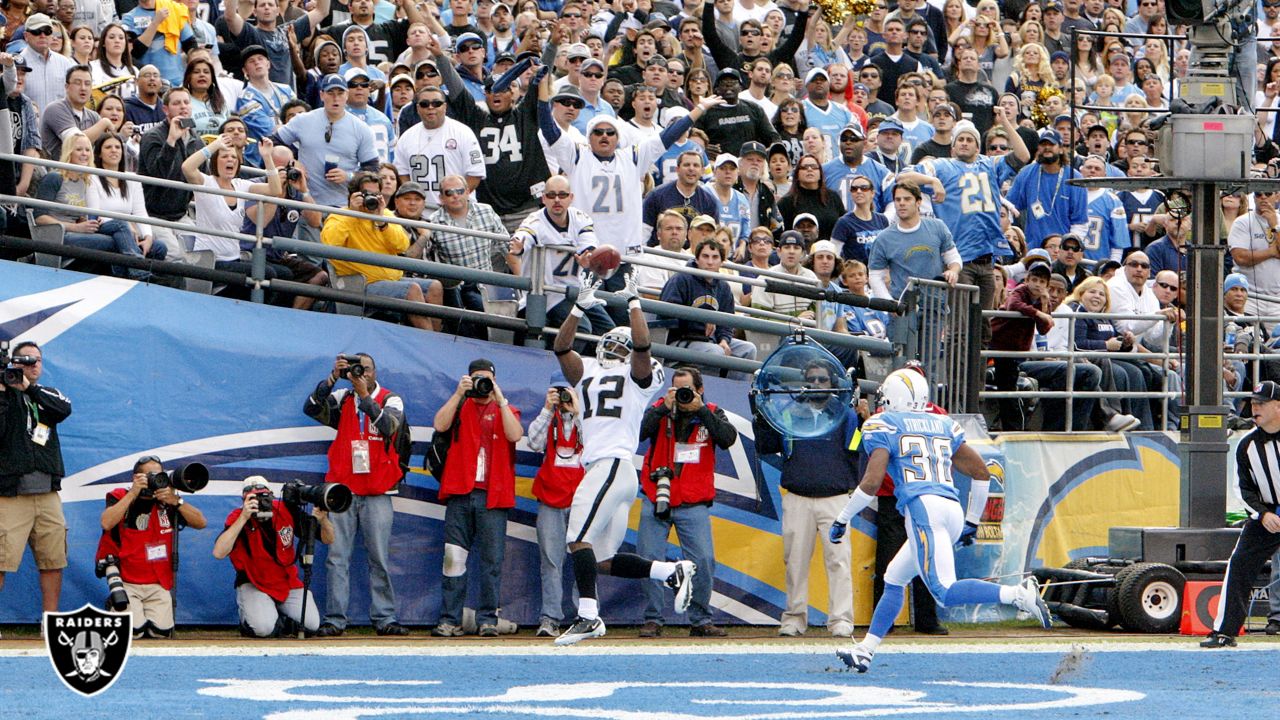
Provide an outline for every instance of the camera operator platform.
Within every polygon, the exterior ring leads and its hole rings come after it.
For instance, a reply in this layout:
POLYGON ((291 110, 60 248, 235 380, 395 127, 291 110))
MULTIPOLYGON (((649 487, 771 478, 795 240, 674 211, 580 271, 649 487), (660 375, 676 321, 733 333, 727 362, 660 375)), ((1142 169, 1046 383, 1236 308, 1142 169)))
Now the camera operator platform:
MULTIPOLYGON (((1110 556, 1173 564, 1183 561, 1219 560, 1231 553, 1239 534, 1224 526, 1228 440, 1227 416, 1222 377, 1224 325, 1223 294, 1225 239, 1220 236, 1219 190, 1270 193, 1280 191, 1280 179, 1252 174, 1256 118, 1252 111, 1255 27, 1248 19, 1254 10, 1248 0, 1166 0, 1168 25, 1190 25, 1191 60, 1187 76, 1179 81, 1176 99, 1144 124, 1158 136, 1157 151, 1164 177, 1071 179, 1068 183, 1089 188, 1152 188, 1167 191, 1171 216, 1193 215, 1193 235, 1188 245, 1185 382, 1183 434, 1179 447, 1181 462, 1180 528, 1111 528, 1109 548, 1110 556)), ((1072 105, 1072 112, 1093 107, 1072 105)))
MULTIPOLYGON (((108 603, 117 611, 127 607, 133 616, 133 637, 169 638, 173 634, 175 615, 174 595, 178 555, 177 550, 179 530, 184 526, 202 530, 207 524, 204 515, 178 492, 182 481, 174 483, 164 471, 159 458, 147 455, 134 464, 131 486, 116 488, 107 493, 100 522, 103 530, 96 555, 98 576, 107 577, 111 595, 108 603), (118 577, 122 582, 123 599, 117 596, 112 577, 118 577)), ((207 481, 207 471, 197 464, 199 471, 195 475, 207 481)), ((179 478, 189 473, 187 466, 174 475, 179 478)))

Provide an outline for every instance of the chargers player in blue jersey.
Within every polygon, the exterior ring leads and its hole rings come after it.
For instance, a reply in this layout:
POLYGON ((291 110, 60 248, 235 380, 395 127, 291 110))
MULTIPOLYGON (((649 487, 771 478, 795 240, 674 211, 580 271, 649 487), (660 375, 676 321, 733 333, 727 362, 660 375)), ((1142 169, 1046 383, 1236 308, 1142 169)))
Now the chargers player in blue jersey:
POLYGON ((908 541, 890 563, 885 573, 884 592, 874 611, 868 632, 861 642, 836 654, 845 664, 859 672, 866 672, 878 647, 902 608, 906 586, 918 573, 941 607, 996 602, 1012 605, 1036 618, 1047 630, 1051 625, 1051 616, 1034 577, 1029 577, 1020 585, 1003 586, 984 580, 955 578, 953 546, 972 544, 988 493, 990 474, 981 456, 965 443, 964 432, 952 418, 928 413, 929 392, 927 381, 913 370, 902 369, 889 374, 879 388, 878 413, 864 423, 862 441, 868 460, 862 481, 830 529, 830 541, 840 543, 851 519, 870 504, 888 472, 894 482, 897 505, 909 523, 908 541), (967 511, 962 510, 951 476, 952 465, 972 479, 967 511))

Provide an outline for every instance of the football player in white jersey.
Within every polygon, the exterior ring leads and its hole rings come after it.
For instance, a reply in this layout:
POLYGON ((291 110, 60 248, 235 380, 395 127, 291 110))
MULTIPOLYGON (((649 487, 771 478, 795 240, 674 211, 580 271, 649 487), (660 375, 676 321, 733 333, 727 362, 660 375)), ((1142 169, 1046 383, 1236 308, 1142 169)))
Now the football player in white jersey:
POLYGON ((440 184, 444 177, 455 174, 465 177, 469 188, 474 190, 486 175, 486 168, 480 144, 474 132, 467 125, 446 116, 446 99, 440 88, 429 85, 416 93, 416 108, 421 121, 404 132, 397 141, 395 147, 395 164, 402 183, 412 181, 419 183, 427 194, 427 204, 438 205, 440 184))
POLYGON ((597 346, 596 359, 585 359, 572 349, 579 321, 586 310, 604 303, 595 294, 602 281, 593 275, 587 277, 568 316, 556 336, 553 348, 566 380, 575 387, 582 402, 582 463, 586 472, 575 493, 568 518, 567 539, 579 595, 577 620, 554 641, 559 646, 605 635, 606 629, 598 614, 597 577, 599 570, 616 577, 661 580, 674 590, 676 611, 684 612, 689 605, 695 566, 691 561, 670 562, 649 560, 633 553, 617 553, 626 532, 629 513, 639 488, 635 459, 642 414, 665 384, 663 367, 650 354, 649 332, 630 272, 619 295, 627 299, 630 327, 617 327, 603 334, 597 346))

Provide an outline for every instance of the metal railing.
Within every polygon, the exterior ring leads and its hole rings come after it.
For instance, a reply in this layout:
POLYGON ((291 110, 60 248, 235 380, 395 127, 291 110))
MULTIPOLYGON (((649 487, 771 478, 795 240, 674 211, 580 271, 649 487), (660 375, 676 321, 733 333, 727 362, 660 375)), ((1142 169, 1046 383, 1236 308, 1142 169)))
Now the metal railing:
MULTIPOLYGON (((183 234, 201 234, 251 244, 251 272, 245 275, 25 239, 4 237, 0 244, 23 250, 81 259, 250 288, 252 301, 264 302, 266 290, 275 289, 295 295, 436 318, 463 320, 501 329, 528 332, 526 343, 539 343, 544 332, 546 302, 539 271, 530 277, 475 270, 455 265, 361 251, 290 238, 264 237, 262 215, 266 205, 335 214, 427 230, 439 230, 491 239, 508 239, 505 235, 315 204, 252 194, 27 157, 0 153, 0 160, 29 163, 53 169, 126 180, 193 193, 200 192, 257 202, 260 214, 255 235, 214 230, 156 218, 146 218, 94 208, 94 215, 170 229, 183 234), (529 312, 524 320, 454 308, 422 304, 265 277, 266 251, 269 247, 314 257, 386 267, 441 278, 481 283, 527 292, 529 312)), ((797 322, 791 317, 782 322, 642 299, 642 309, 655 315, 701 323, 710 323, 777 336, 791 335, 797 322)), ((733 282, 743 282, 777 293, 814 299, 865 302, 888 312, 902 312, 900 304, 882 300, 859 300, 814 285, 794 282, 799 278, 775 273, 757 273, 763 276, 781 275, 786 279, 716 277, 733 282)), ((674 348, 655 348, 656 356, 732 370, 752 371, 761 363, 674 348)), ((893 354, 893 346, 885 341, 814 329, 810 334, 821 342, 883 356, 893 354)), ((78 214, 86 212, 83 207, 16 196, 0 196, 0 202, 78 214)), ((530 267, 542 267, 544 248, 536 246, 530 251, 530 267)), ((599 294, 611 305, 626 306, 622 301, 608 293, 599 294)), ((678 273, 696 268, 663 266, 678 273)), ((768 314, 756 309, 752 314, 768 314)))
POLYGON ((974 331, 980 330, 982 320, 978 286, 963 284, 951 285, 942 281, 910 278, 901 298, 906 305, 905 322, 894 322, 893 330, 894 343, 902 348, 902 357, 919 360, 933 384, 935 402, 953 413, 978 411, 979 392, 982 388, 983 367, 978 353, 982 346, 980 332, 975 338, 974 331))

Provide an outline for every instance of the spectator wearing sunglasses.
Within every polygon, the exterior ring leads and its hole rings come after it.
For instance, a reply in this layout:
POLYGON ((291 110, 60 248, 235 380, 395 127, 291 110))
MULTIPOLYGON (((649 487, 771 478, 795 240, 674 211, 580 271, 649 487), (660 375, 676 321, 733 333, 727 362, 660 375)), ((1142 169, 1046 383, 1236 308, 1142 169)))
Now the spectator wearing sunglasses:
POLYGON ((67 72, 76 64, 71 58, 52 51, 54 27, 53 20, 43 13, 36 13, 27 18, 24 36, 27 46, 19 55, 29 69, 26 81, 25 95, 42 111, 55 101, 64 97, 67 72))
MULTIPOLYGON (((508 232, 491 206, 471 200, 470 178, 450 173, 439 182, 439 209, 425 217, 426 222, 499 235, 504 239, 477 236, 445 230, 432 230, 432 240, 437 259, 441 262, 488 272, 494 271, 493 256, 505 256, 508 267, 517 275, 521 272, 520 260, 513 252, 508 232)), ((446 304, 484 313, 483 292, 476 282, 468 281, 446 291, 446 304)), ((487 340, 488 330, 483 326, 462 322, 458 334, 487 340)))
POLYGON ((454 174, 466 177, 469 190, 475 188, 486 175, 484 159, 476 134, 464 124, 446 116, 446 101, 444 91, 437 87, 427 87, 417 93, 417 111, 421 121, 400 136, 395 149, 395 163, 402 182, 412 181, 419 183, 427 194, 426 201, 433 206, 439 204, 439 192, 444 176, 454 174))
POLYGON ((810 13, 806 2, 804 8, 795 13, 795 22, 785 39, 779 40, 772 51, 765 52, 763 46, 763 30, 759 21, 746 20, 738 25, 738 48, 734 48, 716 32, 715 3, 709 0, 704 5, 702 20, 702 34, 718 68, 743 70, 757 57, 765 57, 775 66, 784 63, 794 67, 796 55, 804 38, 804 32, 810 13))
POLYGON ((584 107, 573 124, 578 131, 586 134, 588 123, 598 115, 617 117, 616 110, 601 95, 607 71, 605 65, 599 60, 592 58, 583 61, 578 88, 584 102, 584 107))

